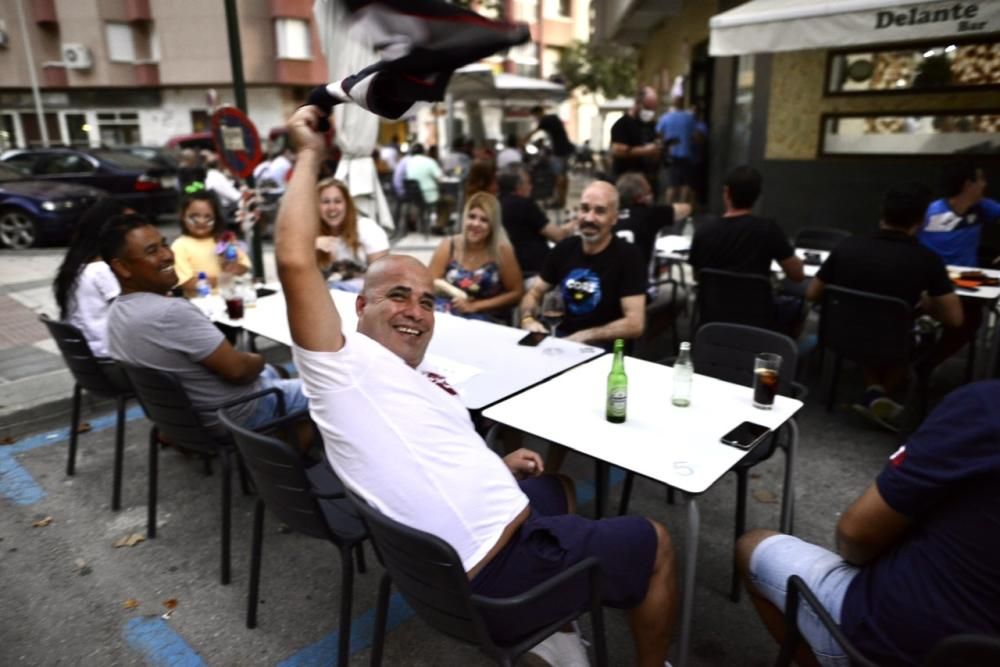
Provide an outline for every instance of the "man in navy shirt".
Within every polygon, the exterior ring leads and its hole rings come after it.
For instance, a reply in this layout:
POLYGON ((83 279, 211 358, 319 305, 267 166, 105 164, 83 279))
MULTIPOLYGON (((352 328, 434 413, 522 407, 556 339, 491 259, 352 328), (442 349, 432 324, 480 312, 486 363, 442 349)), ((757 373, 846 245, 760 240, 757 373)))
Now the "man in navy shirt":
MULTIPOLYGON (((775 638, 784 636, 783 614, 787 577, 796 574, 803 578, 852 643, 873 662, 886 666, 922 664, 931 649, 945 637, 965 633, 993 635, 1000 633, 1000 481, 1000 411, 996 410, 1000 381, 992 380, 964 386, 947 396, 912 437, 890 457, 889 462, 864 493, 842 515, 836 530, 837 553, 773 531, 754 530, 739 538, 736 557, 756 609, 775 638)), ((849 665, 847 657, 804 602, 797 620, 809 647, 800 654, 800 664, 813 664, 807 659, 814 656, 820 665, 849 665)))

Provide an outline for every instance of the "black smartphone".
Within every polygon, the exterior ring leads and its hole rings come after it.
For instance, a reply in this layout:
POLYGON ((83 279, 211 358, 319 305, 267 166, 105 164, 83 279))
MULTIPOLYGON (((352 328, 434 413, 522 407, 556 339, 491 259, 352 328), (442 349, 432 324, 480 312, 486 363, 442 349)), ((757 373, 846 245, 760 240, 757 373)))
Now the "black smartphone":
POLYGON ((262 287, 258 287, 256 290, 256 294, 258 298, 269 296, 275 294, 276 290, 270 288, 262 287))
POLYGON ((742 449, 749 450, 762 440, 771 431, 768 427, 748 421, 745 421, 720 438, 722 443, 742 449))
POLYGON ((533 347, 537 345, 549 335, 543 332, 530 332, 518 341, 518 345, 528 346, 533 347))

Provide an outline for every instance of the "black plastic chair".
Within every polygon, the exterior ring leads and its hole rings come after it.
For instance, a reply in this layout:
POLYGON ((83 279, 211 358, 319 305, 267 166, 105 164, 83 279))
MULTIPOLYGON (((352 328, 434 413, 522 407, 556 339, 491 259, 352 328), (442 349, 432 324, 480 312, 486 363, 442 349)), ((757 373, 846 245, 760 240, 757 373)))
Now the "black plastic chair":
MULTIPOLYGON (((149 437, 149 472, 147 538, 155 538, 158 488, 159 437, 161 433, 173 444, 195 451, 206 458, 218 455, 221 462, 221 584, 230 583, 231 507, 231 479, 232 457, 236 450, 234 442, 224 428, 210 429, 204 425, 202 414, 238 405, 273 392, 278 400, 280 414, 284 414, 284 399, 279 389, 271 388, 252 393, 238 400, 220 404, 200 406, 196 410, 179 380, 171 374, 154 369, 133 366, 122 363, 120 365, 129 379, 148 419, 153 423, 149 437)), ((237 461, 244 486, 244 492, 248 492, 243 476, 243 467, 237 461)))
POLYGON ((358 569, 364 573, 363 542, 368 535, 351 501, 346 499, 342 484, 325 461, 309 465, 293 447, 272 435, 278 429, 291 442, 295 442, 294 422, 309 416, 306 411, 291 414, 269 423, 255 432, 232 421, 223 409, 217 415, 233 437, 258 493, 258 499, 255 507, 246 626, 256 628, 265 506, 288 528, 308 536, 329 541, 339 548, 341 559, 341 597, 337 665, 348 665, 349 653, 354 570, 351 554, 353 549, 358 554, 358 569))
POLYGON ((983 635, 975 635, 967 634, 951 636, 940 641, 933 649, 924 663, 925 667, 954 667, 959 665, 963 667, 995 667, 1000 664, 1000 637, 983 635))
POLYGON ((71 422, 69 432, 69 447, 66 474, 73 477, 75 468, 82 395, 83 390, 100 397, 114 399, 116 403, 116 425, 111 510, 120 510, 125 428, 125 410, 127 401, 135 396, 126 378, 112 360, 95 356, 81 331, 67 322, 52 320, 43 314, 39 320, 46 326, 56 343, 75 381, 72 403, 71 422))
MULTIPOLYGON (((832 410, 836 399, 837 388, 843 359, 865 366, 888 367, 912 367, 915 361, 913 357, 913 309, 902 299, 827 284, 823 293, 819 326, 818 344, 821 351, 829 350, 833 355, 833 366, 827 389, 827 411, 832 410)), ((916 377, 916 389, 921 415, 926 409, 926 375, 913 373, 916 377)))
POLYGON ((422 190, 418 181, 411 179, 404 179, 404 194, 398 199, 396 213, 397 227, 402 225, 403 232, 399 236, 405 236, 406 223, 412 208, 417 210, 418 229, 425 237, 429 234, 430 218, 430 209, 424 198, 422 190))
POLYGON ((839 626, 821 604, 807 585, 799 576, 793 575, 788 578, 784 617, 787 631, 774 667, 789 667, 802 636, 798 626, 798 613, 801 596, 813 610, 823 625, 843 650, 855 667, 879 667, 875 663, 863 656, 843 634, 839 626))
MULTIPOLYGON (((806 393, 806 389, 794 381, 798 360, 797 345, 791 338, 775 332, 744 325, 721 323, 711 323, 700 328, 693 344, 693 363, 697 373, 750 388, 753 384, 754 360, 757 354, 765 352, 779 354, 782 358, 778 392, 781 396, 792 396, 801 400, 806 393)), ((779 445, 784 451, 786 460, 782 494, 782 504, 780 528, 783 533, 792 533, 794 520, 794 466, 798 445, 798 427, 794 417, 762 442, 731 470, 737 475, 737 500, 735 513, 734 542, 745 532, 749 473, 754 466, 770 458, 779 445)), ((626 514, 635 474, 629 472, 624 481, 619 510, 620 515, 626 514)), ((734 560, 730 596, 733 601, 739 600, 741 590, 734 552, 734 560)))
POLYGON ((793 245, 797 248, 802 248, 831 251, 837 247, 841 242, 852 235, 849 231, 837 228, 829 227, 806 227, 797 231, 793 240, 793 245))
POLYGON ((501 665, 510 666, 523 653, 581 614, 573 612, 513 644, 498 643, 491 637, 480 610, 515 612, 572 582, 589 586, 595 660, 600 667, 607 665, 603 615, 600 598, 600 565, 594 557, 583 560, 551 579, 517 596, 499 599, 472 594, 466 573, 457 554, 451 546, 436 536, 405 526, 387 517, 348 489, 347 494, 354 502, 367 527, 377 554, 386 571, 380 582, 371 663, 375 667, 381 665, 391 585, 395 583, 411 608, 429 625, 443 634, 478 646, 501 665))
POLYGON ((698 327, 714 322, 723 322, 747 325, 764 329, 774 329, 777 323, 772 285, 769 278, 761 275, 704 268, 698 272, 698 284, 695 315, 698 327))

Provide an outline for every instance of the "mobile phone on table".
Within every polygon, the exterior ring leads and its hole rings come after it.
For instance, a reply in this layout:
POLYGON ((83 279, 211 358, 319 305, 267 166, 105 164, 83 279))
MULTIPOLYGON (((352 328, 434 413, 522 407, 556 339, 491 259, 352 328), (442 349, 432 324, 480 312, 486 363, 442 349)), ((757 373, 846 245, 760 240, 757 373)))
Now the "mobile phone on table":
POLYGON ((533 347, 537 345, 549 335, 543 332, 530 332, 518 341, 518 345, 533 347))
POLYGON ((768 427, 748 421, 744 421, 720 438, 722 443, 728 445, 742 449, 747 450, 752 448, 767 436, 771 432, 768 427))
POLYGON ((269 288, 263 287, 259 287, 255 290, 258 298, 264 297, 276 294, 276 290, 269 288))

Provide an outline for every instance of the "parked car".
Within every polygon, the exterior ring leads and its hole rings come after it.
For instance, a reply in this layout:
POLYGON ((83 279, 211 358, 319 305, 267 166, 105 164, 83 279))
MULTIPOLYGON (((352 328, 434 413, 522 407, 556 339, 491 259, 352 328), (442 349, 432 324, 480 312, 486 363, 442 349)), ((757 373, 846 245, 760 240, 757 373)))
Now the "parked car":
POLYGON ((72 184, 32 179, 14 166, 0 163, 0 247, 20 249, 38 245, 43 242, 63 242, 69 239, 75 226, 83 212, 105 193, 98 189, 72 184))
POLYGON ((206 131, 177 135, 169 138, 164 147, 169 151, 176 153, 184 149, 207 150, 215 151, 215 146, 211 131, 206 131))
POLYGON ((0 161, 20 168, 39 180, 68 182, 103 189, 136 211, 153 219, 161 215, 175 213, 178 205, 177 168, 166 167, 136 155, 117 149, 100 149, 84 150, 64 148, 44 149, 16 149, 7 151, 0 155, 0 161))

